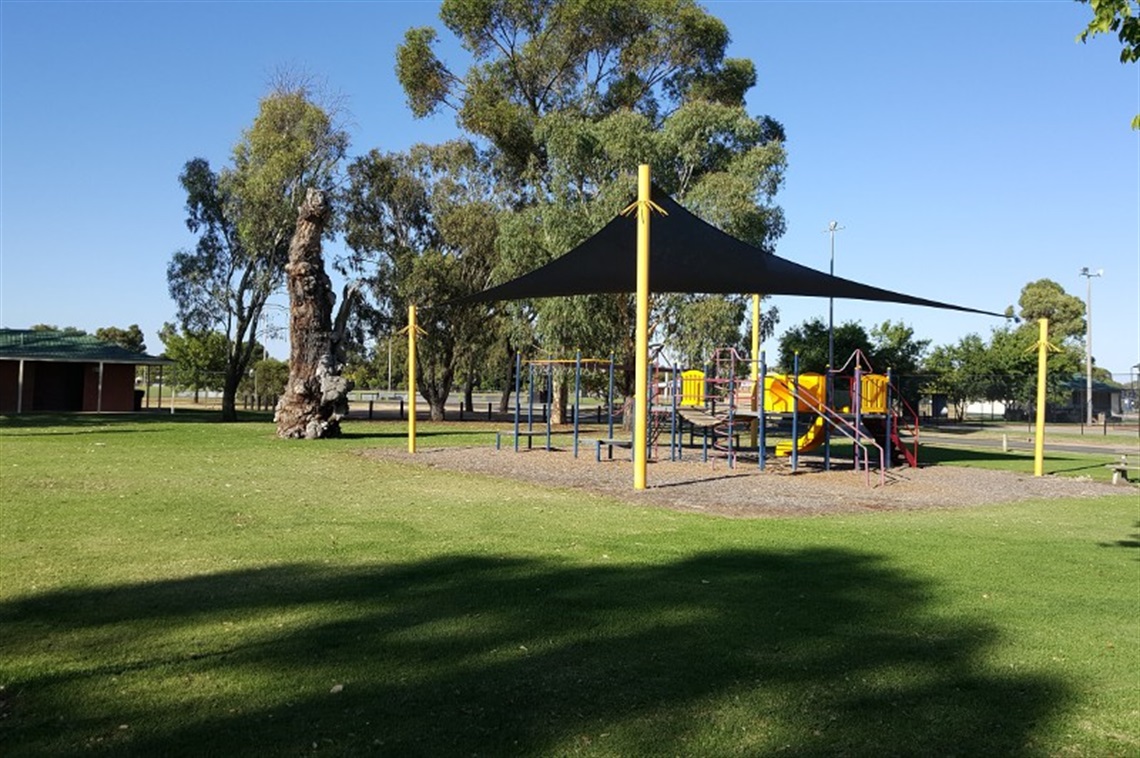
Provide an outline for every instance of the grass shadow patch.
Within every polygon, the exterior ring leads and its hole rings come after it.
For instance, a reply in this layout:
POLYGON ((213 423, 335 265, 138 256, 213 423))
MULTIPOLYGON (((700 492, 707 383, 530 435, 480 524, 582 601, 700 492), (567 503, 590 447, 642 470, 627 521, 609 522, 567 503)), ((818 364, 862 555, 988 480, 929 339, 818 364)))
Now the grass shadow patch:
POLYGON ((931 609, 937 587, 870 552, 839 548, 790 550, 717 550, 649 564, 584 566, 555 559, 457 554, 404 563, 340 567, 294 564, 161 581, 63 590, 23 596, 0 604, 0 655, 8 715, 0 729, 7 755, 78 754, 94 747, 129 755, 292 754, 314 750, 347 756, 374 750, 398 755, 711 754, 789 752, 794 755, 869 754, 1016 754, 1024 751, 1034 725, 1055 715, 1073 696, 1062 682, 1044 676, 994 668, 984 662, 999 633, 981 618, 944 618, 931 609))

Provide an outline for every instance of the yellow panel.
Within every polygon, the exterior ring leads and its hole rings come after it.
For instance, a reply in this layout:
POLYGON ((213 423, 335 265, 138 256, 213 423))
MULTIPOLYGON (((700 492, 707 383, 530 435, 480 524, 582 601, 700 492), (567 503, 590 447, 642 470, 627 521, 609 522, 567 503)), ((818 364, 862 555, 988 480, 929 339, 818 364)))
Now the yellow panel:
POLYGON ((770 373, 765 375, 764 407, 766 411, 777 413, 786 413, 792 411, 793 403, 791 384, 786 375, 770 373))
POLYGON ((703 407, 705 398, 705 375, 703 371, 694 369, 682 372, 682 391, 681 406, 692 406, 703 407))
POLYGON ((816 373, 804 373, 799 376, 798 384, 800 396, 809 396, 814 399, 814 403, 806 403, 802 398, 799 404, 799 411, 810 411, 815 410, 817 406, 826 400, 826 376, 816 373))
POLYGON ((863 374, 861 384, 861 413, 881 414, 887 412, 887 375, 875 374, 863 374))
MULTIPOLYGON (((783 374, 767 374, 765 378, 765 411, 777 413, 789 413, 793 411, 793 382, 790 376, 783 374)), ((798 410, 807 412, 816 410, 816 404, 826 401, 826 376, 814 373, 804 373, 799 376, 798 387, 801 398, 798 403, 798 410), (814 398, 815 402, 809 402, 804 396, 814 398)))

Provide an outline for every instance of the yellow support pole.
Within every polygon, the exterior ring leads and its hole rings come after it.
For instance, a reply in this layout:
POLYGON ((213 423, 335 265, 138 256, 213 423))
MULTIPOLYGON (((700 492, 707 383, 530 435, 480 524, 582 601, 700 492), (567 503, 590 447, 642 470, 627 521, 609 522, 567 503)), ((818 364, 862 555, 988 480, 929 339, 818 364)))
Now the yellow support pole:
POLYGON ((636 293, 636 339, 634 432, 633 443, 634 465, 634 490, 646 489, 647 469, 648 421, 648 356, 649 282, 650 202, 651 198, 650 181, 650 168, 646 163, 638 167, 638 199, 636 293))
POLYGON ((1042 318, 1039 322, 1038 362, 1036 425, 1034 452, 1034 476, 1038 477, 1043 476, 1043 462, 1046 398, 1047 353, 1049 348, 1048 337, 1048 319, 1042 318))
POLYGON ((409 305, 408 310, 408 441, 408 453, 413 455, 416 451, 416 397, 417 393, 416 370, 416 341, 417 329, 415 305, 409 305))

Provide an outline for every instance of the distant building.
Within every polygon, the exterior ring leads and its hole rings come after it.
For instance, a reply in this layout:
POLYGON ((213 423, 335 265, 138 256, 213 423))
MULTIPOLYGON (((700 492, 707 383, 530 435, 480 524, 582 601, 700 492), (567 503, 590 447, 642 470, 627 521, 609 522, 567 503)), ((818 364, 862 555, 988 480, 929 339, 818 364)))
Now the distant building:
POLYGON ((0 413, 22 413, 36 411, 77 412, 127 412, 141 408, 135 388, 136 367, 172 365, 168 359, 135 352, 93 336, 53 331, 0 329, 0 413))
MULTIPOLYGON (((1092 384, 1092 409, 1095 417, 1101 417, 1105 414, 1112 416, 1120 416, 1123 411, 1122 400, 1123 388, 1118 384, 1094 380, 1092 384)), ((1083 377, 1076 377, 1065 384, 1070 391, 1070 410, 1077 421, 1084 419, 1087 406, 1087 379, 1083 377)))

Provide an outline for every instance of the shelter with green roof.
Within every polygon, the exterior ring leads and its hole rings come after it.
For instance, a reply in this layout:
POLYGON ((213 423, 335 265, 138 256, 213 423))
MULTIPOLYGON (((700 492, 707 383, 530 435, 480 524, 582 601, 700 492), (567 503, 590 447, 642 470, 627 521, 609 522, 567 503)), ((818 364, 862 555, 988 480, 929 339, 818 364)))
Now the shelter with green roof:
POLYGON ((90 335, 46 330, 0 329, 0 413, 21 413, 33 411, 94 412, 127 412, 139 409, 135 388, 136 366, 161 366, 173 363, 167 359, 133 351, 90 335))
MULTIPOLYGON (((1092 407, 1094 415, 1099 418, 1121 417, 1123 413, 1122 403, 1124 388, 1115 382, 1107 382, 1093 379, 1092 384, 1092 407)), ((1083 420, 1088 406, 1088 394, 1087 378, 1083 376, 1074 376, 1064 385, 1070 394, 1070 406, 1068 410, 1074 421, 1083 420)))

